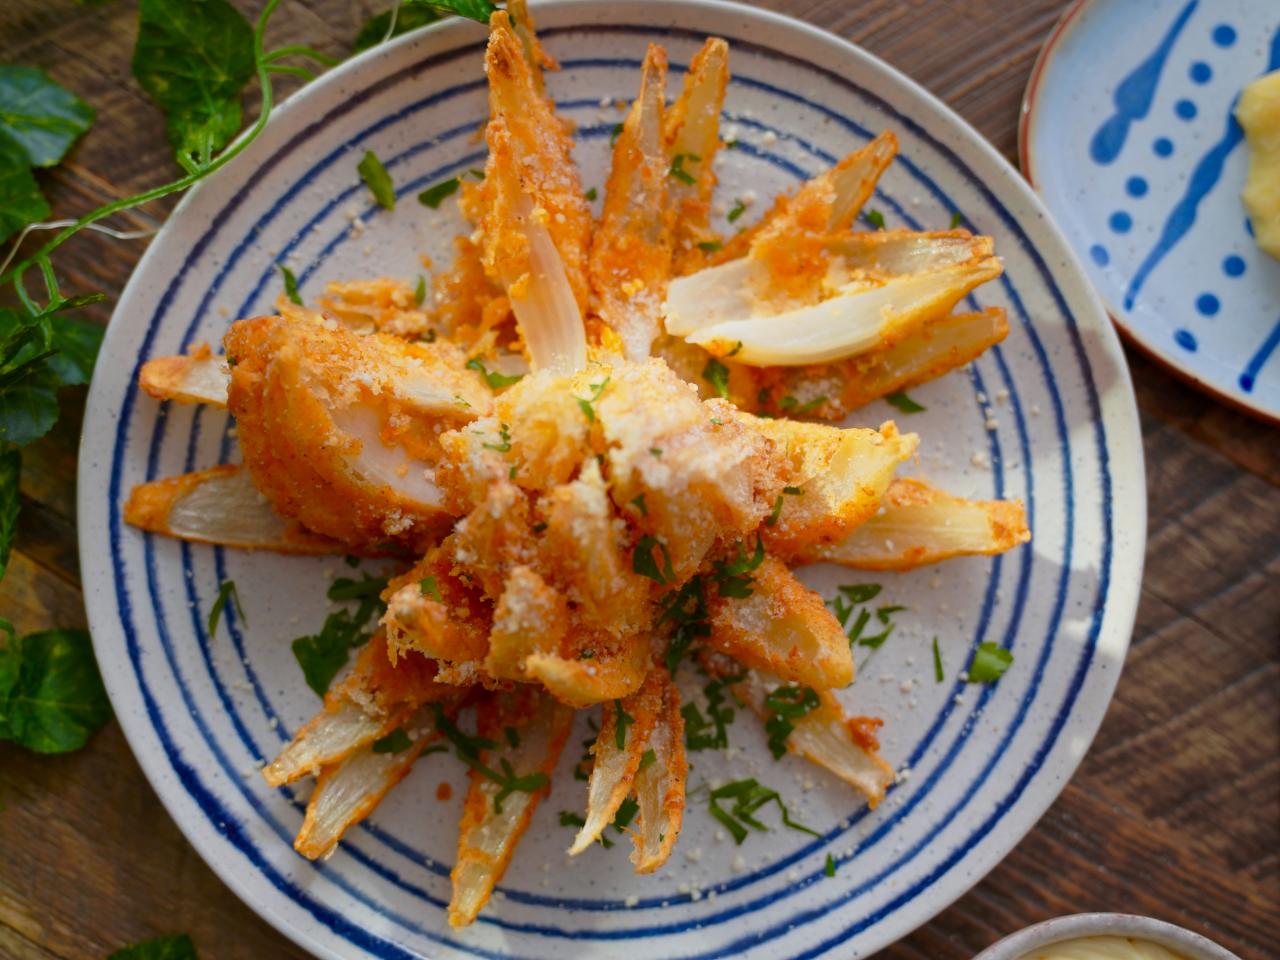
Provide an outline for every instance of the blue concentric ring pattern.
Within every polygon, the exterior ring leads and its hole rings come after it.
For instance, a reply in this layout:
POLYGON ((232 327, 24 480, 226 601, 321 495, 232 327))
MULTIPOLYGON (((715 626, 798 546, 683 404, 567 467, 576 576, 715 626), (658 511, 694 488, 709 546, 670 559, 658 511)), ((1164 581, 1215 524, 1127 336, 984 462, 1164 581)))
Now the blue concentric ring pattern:
POLYGON ((1023 165, 1087 267, 1112 315, 1142 346, 1183 373, 1229 399, 1277 420, 1280 412, 1280 263, 1257 248, 1241 195, 1248 167, 1248 149, 1233 110, 1242 88, 1260 75, 1280 69, 1280 6, 1256 0, 1086 0, 1069 13, 1064 27, 1050 42, 1029 88, 1022 141, 1023 165))
MULTIPOLYGON (((1133 615, 1144 528, 1140 450, 1127 375, 1111 330, 1066 248, 1008 167, 933 100, 870 58, 830 38, 771 15, 719 4, 577 2, 544 5, 540 16, 548 46, 565 64, 550 89, 576 124, 585 185, 602 188, 609 134, 634 86, 645 42, 663 42, 676 69, 715 31, 735 48, 724 129, 738 144, 718 166, 725 209, 743 201, 749 223, 773 194, 820 170, 886 127, 900 135, 904 152, 872 202, 891 226, 944 228, 957 212, 967 227, 995 236, 1008 273, 972 298, 973 307, 1006 306, 1011 337, 968 369, 912 393, 928 410, 905 418, 883 404, 859 412, 854 423, 893 418, 922 436, 921 456, 909 469, 966 496, 1021 498, 1028 506, 1036 545, 995 560, 967 560, 882 580, 885 602, 907 605, 892 640, 867 660, 845 700, 859 711, 885 716, 884 752, 904 775, 883 805, 868 812, 845 787, 793 757, 774 763, 753 723, 735 723, 730 752, 693 755, 692 785, 752 775, 775 786, 821 839, 778 828, 736 847, 694 802, 672 864, 651 878, 631 874, 624 843, 568 862, 557 811, 583 807, 572 746, 493 903, 470 930, 451 930, 443 920, 464 775, 448 757, 429 756, 327 862, 311 864, 291 852, 306 792, 268 790, 257 769, 318 706, 290 654, 289 640, 318 628, 340 560, 285 558, 180 544, 126 528, 118 510, 133 483, 237 459, 233 426, 221 412, 158 405, 133 387, 141 362, 220 338, 231 318, 272 311, 280 262, 292 266, 307 297, 331 280, 385 274, 412 279, 424 271, 419 255, 446 264, 462 221, 450 203, 433 212, 414 203, 413 193, 479 163, 475 131, 485 112, 480 31, 463 22, 410 37, 349 65, 288 104, 241 160, 183 204, 138 270, 113 323, 90 401, 81 465, 82 551, 93 634, 113 703, 147 775, 200 853, 243 898, 299 943, 327 957, 673 957, 862 955, 905 933, 958 896, 998 860, 1056 795, 1092 738, 1119 670, 1133 615), (988 640, 1014 650, 1016 667, 995 687, 968 686, 958 678, 976 644, 988 640), (366 148, 383 158, 401 198, 393 214, 374 206, 354 168, 366 148), (220 581, 236 580, 246 616, 230 611, 214 637, 204 623, 220 581), (933 678, 932 637, 938 636, 947 679, 933 678), (823 873, 828 852, 839 862, 835 878, 823 873)), ((824 593, 868 576, 814 567, 803 575, 824 593)))

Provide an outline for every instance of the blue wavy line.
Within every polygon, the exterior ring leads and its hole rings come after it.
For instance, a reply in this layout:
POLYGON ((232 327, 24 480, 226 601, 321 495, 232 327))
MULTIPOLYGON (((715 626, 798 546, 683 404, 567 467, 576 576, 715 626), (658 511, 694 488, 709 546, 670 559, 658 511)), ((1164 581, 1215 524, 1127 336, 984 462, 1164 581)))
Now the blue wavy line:
MULTIPOLYGON (((1228 112, 1226 133, 1202 158, 1195 168, 1182 198, 1170 212, 1159 239, 1135 274, 1125 295, 1124 305, 1126 310, 1131 309, 1140 290, 1152 272, 1194 225, 1199 205, 1220 179, 1228 156, 1243 139, 1243 131, 1234 115, 1235 101, 1228 112)), ((1264 73, 1280 69, 1280 28, 1276 29, 1271 41, 1269 64, 1264 73)))
POLYGON ((1105 121, 1094 134, 1090 146, 1090 155, 1099 165, 1108 165, 1116 160, 1123 148, 1131 122, 1145 118, 1150 109, 1160 76, 1175 42, 1198 4, 1198 0, 1191 0, 1179 15, 1154 52, 1122 80, 1112 97, 1117 111, 1105 121))
POLYGON ((1239 385, 1243 391, 1251 393, 1255 384, 1257 375, 1275 350, 1280 344, 1280 322, 1277 322, 1258 350, 1250 360, 1245 369, 1239 376, 1239 385))

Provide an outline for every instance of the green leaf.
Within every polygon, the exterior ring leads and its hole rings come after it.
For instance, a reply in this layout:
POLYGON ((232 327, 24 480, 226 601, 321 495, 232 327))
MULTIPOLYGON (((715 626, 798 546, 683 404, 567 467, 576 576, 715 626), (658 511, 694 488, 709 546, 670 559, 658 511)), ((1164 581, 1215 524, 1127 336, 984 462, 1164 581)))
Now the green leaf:
POLYGON ((277 268, 281 274, 285 289, 286 294, 290 301, 297 305, 302 306, 303 302, 298 290, 297 278, 290 268, 282 264, 277 264, 277 268))
POLYGON ((12 738, 8 724, 8 711, 7 706, 10 695, 20 679, 22 656, 21 643, 12 624, 0 617, 0 740, 12 738))
POLYGON ((734 223, 745 213, 746 205, 742 200, 737 199, 733 207, 728 213, 726 218, 729 223, 734 223))
POLYGON ((414 292, 414 299, 415 305, 420 307, 423 303, 426 297, 427 291, 425 277, 419 275, 414 292))
POLYGON ((413 742, 403 728, 398 728, 388 735, 374 741, 372 745, 372 752, 378 754, 390 754, 399 753, 411 747, 413 742))
POLYGON ((324 696, 337 673, 346 664, 349 650, 361 641, 357 639, 359 633, 346 610, 328 615, 320 633, 295 639, 290 646, 302 670, 306 683, 320 696, 324 696))
POLYGON ((47 167, 57 164, 77 138, 86 131, 93 122, 95 114, 90 106, 52 80, 42 71, 32 67, 0 66, 0 129, 23 148, 30 164, 37 167, 47 167))
POLYGON ((715 388, 721 398, 728 399, 729 395, 728 385, 729 369, 715 357, 710 357, 702 371, 702 377, 715 388))
POLYGON ((885 397, 886 401, 896 409, 903 413, 910 414, 924 412, 927 408, 916 402, 903 391, 899 391, 885 397))
POLYGON ((943 683, 945 679, 945 674, 938 641, 938 637, 934 636, 932 642, 932 647, 935 677, 936 683, 943 683))
POLYGON ((591 394, 589 398, 575 398, 578 405, 590 423, 594 423, 596 418, 593 404, 599 399, 611 380, 609 375, 599 383, 590 385, 591 394))
POLYGON ((108 956, 106 960, 197 960, 197 954, 193 943, 188 935, 182 934, 151 939, 119 949, 108 956))
POLYGON ((6 135, 0 132, 0 241, 7 239, 29 224, 44 220, 49 215, 50 209, 31 170, 26 152, 21 145, 6 135))
POLYGON ((418 198, 420 203, 432 209, 438 209, 441 203, 459 189, 460 183, 458 177, 453 177, 434 185, 419 193, 418 198))
POLYGON ((59 383, 56 373, 50 369, 46 361, 41 361, 0 382, 0 441, 23 446, 46 434, 57 420, 59 413, 57 390, 59 383))
POLYGON ((254 33, 246 19, 226 0, 141 0, 139 8, 139 30, 132 63, 134 77, 165 113, 167 134, 178 163, 189 171, 200 168, 233 139, 241 128, 240 93, 255 74, 254 33))
POLYGON ((401 35, 407 32, 437 21, 440 15, 426 5, 405 3, 398 10, 393 30, 391 22, 391 12, 387 11, 377 15, 366 22, 359 32, 353 44, 353 53, 359 53, 384 41, 390 28, 392 37, 401 35))
POLYGON ((590 202, 594 202, 598 196, 598 191, 596 187, 591 187, 584 194, 585 198, 590 202))
POLYGON ((879 211, 875 209, 871 209, 864 215, 864 219, 876 230, 881 230, 885 229, 885 220, 883 214, 879 211))
MULTIPOLYGON (((437 10, 451 13, 486 24, 496 9, 495 5, 487 0, 430 0, 425 4, 437 10)), ((424 0, 408 0, 415 6, 421 4, 424 0)))
POLYGON ((436 580, 436 576, 432 575, 420 580, 420 592, 425 596, 442 603, 443 599, 436 580))
POLYGON ((950 223, 950 229, 953 230, 957 229, 961 224, 963 220, 963 216, 959 211, 955 211, 951 214, 950 223))
POLYGON ((79 749, 110 717, 111 711, 97 668, 88 634, 81 630, 54 630, 24 636, 20 641, 20 669, 17 683, 12 686, 4 709, 8 736, 21 745, 39 753, 59 753, 79 749))
POLYGON ((828 853, 825 860, 824 871, 825 876, 830 877, 834 877, 836 873, 837 865, 832 855, 828 853))
POLYGON ((14 374, 28 365, 41 363, 53 350, 53 322, 47 314, 33 317, 23 309, 15 310, 0 308, 0 386, 12 380, 14 374))
POLYGON ((969 681, 975 683, 993 683, 1001 678, 1013 662, 1013 653, 991 642, 984 642, 978 646, 968 671, 969 681))
POLYGON ((57 315, 52 322, 51 348, 56 352, 47 360, 47 366, 63 387, 88 383, 91 378, 105 332, 104 326, 75 316, 57 315))
POLYGON ((394 210, 396 198, 394 186, 390 177, 384 166, 377 156, 371 151, 366 151, 362 159, 357 166, 358 171, 379 205, 388 210, 394 210))
POLYGON ((705 252, 712 253, 720 251, 723 245, 717 241, 704 241, 697 244, 699 249, 705 252))
MULTIPOLYGON (((0 580, 4 576, 9 558, 19 510, 19 479, 21 464, 20 453, 14 448, 0 454, 0 580)), ((0 682, 0 703, 3 703, 4 689, 0 682)))

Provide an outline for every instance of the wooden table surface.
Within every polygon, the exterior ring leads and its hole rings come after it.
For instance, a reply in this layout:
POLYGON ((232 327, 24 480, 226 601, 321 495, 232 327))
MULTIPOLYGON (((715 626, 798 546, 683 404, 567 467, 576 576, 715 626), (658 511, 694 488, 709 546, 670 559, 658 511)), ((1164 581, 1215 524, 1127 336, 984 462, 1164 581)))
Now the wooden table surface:
MULTIPOLYGON (((1123 910, 1152 915, 1204 932, 1247 960, 1280 957, 1280 432, 1196 392, 1152 362, 1129 350, 1142 421, 1151 502, 1146 570, 1132 648, 1112 706, 1084 765, 1046 816, 1002 864, 958 903, 879 956, 896 960, 962 960, 1025 924, 1078 911, 1123 910)), ((27 960, 95 958, 126 942, 167 932, 189 932, 206 959, 304 957, 224 887, 185 841, 145 780, 114 722, 76 754, 46 758, 0 743, 0 957, 27 960)), ((0 5, 0 63, 38 65, 97 108, 98 122, 61 167, 41 176, 58 216, 75 214, 169 178, 173 169, 160 118, 129 74, 137 8, 126 0, 90 8, 67 0, 4 0, 0 5)), ((766 3, 858 43, 927 86, 1013 160, 1020 97, 1040 45, 1064 7, 1062 0, 776 0, 766 3)), ((0 612, 22 631, 84 625, 74 522, 74 462, 84 395, 69 393, 58 429, 26 453, 17 547, 0 591, 0 612)), ((340 56, 373 6, 336 0, 285 0, 271 44, 306 43, 340 56)), ((54 259, 69 290, 121 290, 144 244, 104 242, 92 237, 75 240, 54 259)), ((140 226, 159 223, 168 209, 160 205, 132 217, 140 226)))

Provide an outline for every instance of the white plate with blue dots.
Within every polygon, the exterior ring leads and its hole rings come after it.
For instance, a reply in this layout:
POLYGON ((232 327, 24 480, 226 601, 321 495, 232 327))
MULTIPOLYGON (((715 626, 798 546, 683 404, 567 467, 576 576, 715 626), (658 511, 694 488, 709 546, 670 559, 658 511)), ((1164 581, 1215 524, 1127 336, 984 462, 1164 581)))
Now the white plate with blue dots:
POLYGON ((1248 169, 1248 150, 1232 111, 1242 88, 1260 75, 1280 69, 1280 4, 1270 0, 1078 0, 1066 13, 1041 53, 1025 95, 1019 141, 1022 168, 1062 227, 1117 324, 1143 349, 1218 396, 1272 420, 1280 420, 1280 263, 1257 248, 1240 195, 1248 169))

